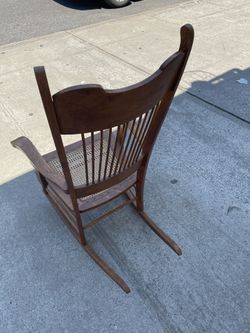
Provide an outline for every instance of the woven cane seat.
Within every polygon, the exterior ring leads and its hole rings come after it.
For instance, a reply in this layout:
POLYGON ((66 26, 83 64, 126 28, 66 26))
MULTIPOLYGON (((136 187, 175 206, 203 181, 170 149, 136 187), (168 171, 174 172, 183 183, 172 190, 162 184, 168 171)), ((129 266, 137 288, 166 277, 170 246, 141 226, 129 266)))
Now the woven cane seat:
MULTIPOLYGON (((92 172, 92 158, 93 154, 91 142, 90 140, 86 140, 86 149, 87 163, 89 182, 95 182, 104 180, 105 173, 111 176, 114 174, 115 168, 119 167, 119 163, 116 156, 114 155, 111 146, 109 149, 107 141, 103 140, 102 146, 100 143, 99 136, 96 134, 94 142, 94 155, 95 157, 94 162, 95 168, 94 166, 95 173, 92 172), (101 163, 101 169, 99 168, 100 164, 100 157, 105 162, 101 163), (103 166, 107 165, 107 167, 103 166)), ((86 169, 85 164, 85 158, 82 145, 82 141, 77 142, 64 148, 65 150, 74 186, 82 186, 87 185, 86 169)), ((131 187, 136 181, 136 175, 134 174, 120 183, 107 189, 78 199, 78 203, 80 211, 85 211, 99 205, 108 198, 112 199, 118 196, 127 189, 131 187)), ((43 156, 51 168, 59 174, 64 177, 62 167, 56 151, 55 151, 43 156)), ((48 190, 50 194, 59 195, 70 209, 73 209, 69 194, 65 193, 52 183, 49 182, 48 190)))
MULTIPOLYGON (((113 175, 115 166, 117 163, 117 159, 115 155, 114 157, 113 166, 111 171, 110 171, 113 158, 112 148, 110 148, 109 154, 107 154, 108 150, 108 145, 106 141, 103 141, 102 148, 102 155, 101 152, 101 146, 99 141, 95 139, 94 146, 94 175, 92 169, 92 146, 90 143, 86 145, 87 165, 88 170, 89 182, 96 183, 104 179, 105 163, 102 163, 100 172, 99 170, 100 158, 106 162, 106 156, 108 155, 107 162, 106 174, 113 175)), ((85 160, 82 145, 76 148, 72 147, 73 150, 67 152, 66 154, 74 186, 80 186, 87 184, 86 178, 87 180, 86 173, 85 160)), ((61 175, 64 176, 60 161, 58 157, 49 161, 49 165, 57 172, 61 175)))

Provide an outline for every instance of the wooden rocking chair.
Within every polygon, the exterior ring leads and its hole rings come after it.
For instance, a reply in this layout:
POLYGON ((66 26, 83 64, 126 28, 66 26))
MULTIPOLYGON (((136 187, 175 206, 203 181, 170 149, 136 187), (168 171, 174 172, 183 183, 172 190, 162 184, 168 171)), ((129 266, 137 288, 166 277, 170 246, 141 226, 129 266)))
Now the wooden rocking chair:
POLYGON ((119 90, 106 90, 100 85, 84 85, 74 86, 63 90, 51 96, 44 67, 34 67, 35 75, 55 145, 57 150, 42 156, 27 137, 21 137, 11 142, 13 146, 22 150, 30 160, 46 195, 88 254, 126 293, 130 292, 128 285, 97 255, 89 244, 85 236, 85 230, 120 208, 132 203, 146 224, 168 245, 180 256, 182 252, 178 245, 155 224, 144 211, 143 197, 145 177, 150 156, 155 141, 173 98, 187 62, 192 46, 194 33, 191 25, 186 25, 181 28, 181 41, 179 50, 166 60, 155 73, 140 83, 119 90), (128 200, 87 224, 82 222, 81 213, 102 205, 121 195, 126 193, 128 200), (63 135, 81 134, 81 140, 65 147, 62 140, 63 135))

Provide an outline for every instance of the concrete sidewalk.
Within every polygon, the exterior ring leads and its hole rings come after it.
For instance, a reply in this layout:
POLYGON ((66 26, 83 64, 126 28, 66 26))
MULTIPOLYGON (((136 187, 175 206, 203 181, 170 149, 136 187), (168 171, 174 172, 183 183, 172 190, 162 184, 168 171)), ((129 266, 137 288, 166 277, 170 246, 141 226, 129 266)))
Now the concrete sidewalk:
POLYGON ((0 332, 150 332, 190 333, 211 332, 248 333, 250 325, 250 267, 249 263, 250 215, 250 112, 250 71, 249 67, 250 51, 250 3, 246 0, 223 0, 219 3, 210 0, 196 1, 124 18, 118 21, 112 21, 50 35, 0 47, 0 89, 1 189, 0 193, 1 211, 0 232, 0 332), (159 137, 150 163, 146 186, 146 210, 164 230, 170 234, 183 249, 183 256, 178 258, 143 224, 133 210, 128 208, 113 215, 108 221, 93 228, 88 234, 96 251, 102 256, 121 274, 132 289, 132 293, 125 295, 83 252, 44 197, 25 157, 10 146, 10 141, 20 135, 28 135, 42 154, 54 148, 32 70, 32 66, 45 65, 53 93, 67 86, 82 83, 99 83, 108 88, 122 87, 141 80, 157 69, 166 58, 179 47, 179 27, 187 22, 192 23, 196 32, 194 48, 179 90, 159 137), (246 86, 237 81, 242 78, 249 80, 246 86))

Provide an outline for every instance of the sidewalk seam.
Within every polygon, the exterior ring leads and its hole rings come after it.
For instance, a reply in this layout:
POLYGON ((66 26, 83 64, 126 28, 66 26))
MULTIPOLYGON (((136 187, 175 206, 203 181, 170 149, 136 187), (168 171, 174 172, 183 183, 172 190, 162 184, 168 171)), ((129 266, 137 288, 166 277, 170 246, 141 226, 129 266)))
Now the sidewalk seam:
POLYGON ((21 133, 23 135, 27 136, 27 134, 20 124, 15 118, 15 117, 12 112, 7 109, 4 105, 5 104, 1 103, 2 107, 2 110, 6 117, 12 120, 16 127, 21 133))
POLYGON ((189 91, 185 90, 184 92, 193 97, 219 110, 239 120, 240 120, 245 123, 250 125, 250 121, 247 120, 237 115, 236 115, 229 111, 217 105, 212 102, 210 102, 207 100, 189 91))
POLYGON ((123 59, 118 56, 117 56, 102 48, 102 47, 95 44, 82 38, 78 36, 73 34, 73 33, 69 31, 65 32, 67 33, 74 37, 75 38, 79 39, 80 41, 85 43, 100 51, 105 54, 110 56, 115 59, 118 60, 123 63, 130 66, 131 67, 136 70, 143 73, 149 75, 153 73, 146 71, 146 70, 127 61, 123 59))

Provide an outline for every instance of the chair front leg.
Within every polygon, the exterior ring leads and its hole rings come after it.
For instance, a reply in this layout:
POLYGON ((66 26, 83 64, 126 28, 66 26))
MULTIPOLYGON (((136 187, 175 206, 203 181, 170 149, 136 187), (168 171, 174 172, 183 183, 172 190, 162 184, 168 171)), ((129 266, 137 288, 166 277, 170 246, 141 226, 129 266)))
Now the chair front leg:
POLYGON ((37 178, 41 185, 43 189, 43 191, 46 195, 46 189, 48 184, 45 177, 40 173, 39 172, 35 170, 35 171, 37 178))

